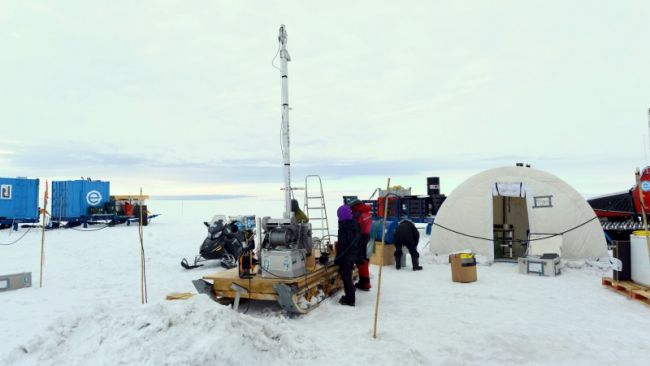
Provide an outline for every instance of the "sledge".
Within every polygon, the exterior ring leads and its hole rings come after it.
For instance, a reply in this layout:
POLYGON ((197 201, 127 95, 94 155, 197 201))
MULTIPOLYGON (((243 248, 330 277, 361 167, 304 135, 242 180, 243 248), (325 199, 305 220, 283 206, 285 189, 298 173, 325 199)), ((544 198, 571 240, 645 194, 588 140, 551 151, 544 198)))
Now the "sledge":
MULTIPOLYGON (((222 304, 232 304, 236 309, 241 298, 262 301, 276 301, 284 311, 294 314, 305 314, 316 308, 326 299, 332 296, 344 286, 338 271, 338 267, 330 262, 323 264, 317 263, 313 269, 302 276, 294 278, 284 278, 263 277, 259 275, 249 278, 240 278, 238 269, 236 268, 204 276, 199 280, 193 281, 194 285, 198 292, 206 294, 216 301, 222 304)), ((353 275, 354 280, 358 281, 358 274, 355 268, 353 275)), ((263 270, 257 265, 254 270, 259 274, 263 270)))

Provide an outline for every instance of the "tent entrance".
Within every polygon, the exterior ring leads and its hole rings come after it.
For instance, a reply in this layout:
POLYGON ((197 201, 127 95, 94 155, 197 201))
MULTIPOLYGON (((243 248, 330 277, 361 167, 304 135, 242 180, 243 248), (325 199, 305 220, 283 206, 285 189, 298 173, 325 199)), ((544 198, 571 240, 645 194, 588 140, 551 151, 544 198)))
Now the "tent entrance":
POLYGON ((529 231, 529 222, 527 206, 525 197, 511 197, 498 195, 493 197, 493 213, 494 255, 495 259, 514 259, 525 256, 529 231))

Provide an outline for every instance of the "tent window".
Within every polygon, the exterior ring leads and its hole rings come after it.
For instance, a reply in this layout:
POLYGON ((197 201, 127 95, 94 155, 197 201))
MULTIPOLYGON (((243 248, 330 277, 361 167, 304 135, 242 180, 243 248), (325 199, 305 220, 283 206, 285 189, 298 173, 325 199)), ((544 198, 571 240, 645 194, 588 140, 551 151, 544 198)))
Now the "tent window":
POLYGON ((492 187, 492 196, 515 197, 519 197, 521 198, 526 197, 525 191, 522 182, 512 183, 502 183, 496 182, 492 187))
POLYGON ((534 199, 534 204, 533 208, 537 208, 552 207, 552 195, 549 195, 545 196, 535 196, 534 199))

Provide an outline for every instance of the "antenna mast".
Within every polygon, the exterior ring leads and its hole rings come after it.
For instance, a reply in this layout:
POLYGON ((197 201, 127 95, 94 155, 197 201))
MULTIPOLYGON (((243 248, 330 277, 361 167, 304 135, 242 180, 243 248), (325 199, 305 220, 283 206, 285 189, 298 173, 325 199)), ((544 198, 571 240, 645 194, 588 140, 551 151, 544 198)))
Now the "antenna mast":
POLYGON ((285 25, 280 25, 278 40, 280 44, 280 63, 282 86, 282 146, 283 160, 284 184, 285 206, 284 218, 288 220, 291 216, 291 188, 290 165, 290 145, 289 122, 288 84, 288 71, 287 62, 292 60, 286 48, 287 36, 285 25))

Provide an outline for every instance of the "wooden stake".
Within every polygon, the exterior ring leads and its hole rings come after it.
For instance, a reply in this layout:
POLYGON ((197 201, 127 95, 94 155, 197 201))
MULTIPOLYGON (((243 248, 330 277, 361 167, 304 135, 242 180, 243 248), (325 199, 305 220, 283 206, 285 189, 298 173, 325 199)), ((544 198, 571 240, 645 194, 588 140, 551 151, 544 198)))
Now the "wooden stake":
POLYGON ((643 192, 641 185, 641 180, 640 176, 641 176, 639 168, 637 168, 635 174, 637 187, 639 195, 639 198, 641 206, 643 225, 645 233, 644 234, 646 238, 646 242, 649 254, 650 252, 650 237, 648 231, 648 223, 646 213, 646 206, 644 201, 643 192))
POLYGON ((46 211, 48 200, 48 182, 46 179, 46 184, 44 196, 44 204, 42 210, 41 209, 42 215, 42 222, 43 220, 42 229, 41 251, 40 266, 39 283, 39 287, 42 288, 43 286, 43 271, 45 258, 44 255, 45 231, 46 231, 46 217, 47 211, 46 211))
POLYGON ((390 178, 388 178, 387 183, 387 193, 384 200, 384 215, 382 229, 382 250, 380 254, 381 259, 379 268, 377 290, 376 298, 374 315, 373 332, 373 338, 376 338, 377 330, 378 311, 379 305, 381 288, 382 270, 384 263, 384 256, 383 251, 385 250, 386 242, 386 224, 388 209, 388 193, 390 189, 390 178))
POLYGON ((145 253, 144 249, 143 226, 143 199, 142 188, 140 188, 139 205, 139 236, 141 248, 141 303, 143 304, 147 303, 147 293, 146 276, 145 253))

